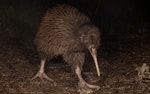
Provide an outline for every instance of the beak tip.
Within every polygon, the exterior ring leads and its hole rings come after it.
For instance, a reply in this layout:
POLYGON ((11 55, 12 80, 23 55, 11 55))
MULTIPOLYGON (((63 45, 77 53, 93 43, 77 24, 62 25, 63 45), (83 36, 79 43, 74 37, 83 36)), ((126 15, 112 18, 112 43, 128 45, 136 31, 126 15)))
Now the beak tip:
POLYGON ((98 77, 100 77, 100 73, 98 73, 98 77))

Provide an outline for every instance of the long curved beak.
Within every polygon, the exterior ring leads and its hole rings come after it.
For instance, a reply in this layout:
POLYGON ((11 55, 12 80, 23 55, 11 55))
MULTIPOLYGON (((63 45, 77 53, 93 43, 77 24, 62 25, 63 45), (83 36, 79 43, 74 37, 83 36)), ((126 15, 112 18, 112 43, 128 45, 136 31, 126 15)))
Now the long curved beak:
POLYGON ((89 49, 89 50, 93 58, 97 72, 98 76, 100 76, 100 72, 98 63, 97 56, 97 52, 96 48, 93 48, 89 49))

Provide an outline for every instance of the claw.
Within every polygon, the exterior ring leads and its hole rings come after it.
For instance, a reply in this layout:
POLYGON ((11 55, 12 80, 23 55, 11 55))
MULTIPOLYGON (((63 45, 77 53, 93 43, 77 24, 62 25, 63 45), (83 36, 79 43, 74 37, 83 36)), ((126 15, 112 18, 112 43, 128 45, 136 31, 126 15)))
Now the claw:
POLYGON ((96 89, 99 90, 101 88, 99 86, 95 85, 89 84, 83 80, 84 81, 79 81, 78 86, 79 84, 79 88, 84 88, 84 87, 92 89, 96 89))
POLYGON ((86 83, 86 86, 92 89, 96 89, 99 90, 101 88, 99 86, 95 85, 93 85, 86 83))
POLYGON ((78 86, 79 90, 78 90, 80 94, 88 94, 93 92, 95 91, 91 89, 94 89, 99 90, 100 88, 100 87, 96 85, 92 85, 87 83, 83 80, 81 81, 79 81, 78 86))
POLYGON ((54 80, 50 78, 44 73, 39 72, 30 80, 33 80, 39 77, 42 81, 43 79, 44 78, 50 81, 54 81, 54 80))

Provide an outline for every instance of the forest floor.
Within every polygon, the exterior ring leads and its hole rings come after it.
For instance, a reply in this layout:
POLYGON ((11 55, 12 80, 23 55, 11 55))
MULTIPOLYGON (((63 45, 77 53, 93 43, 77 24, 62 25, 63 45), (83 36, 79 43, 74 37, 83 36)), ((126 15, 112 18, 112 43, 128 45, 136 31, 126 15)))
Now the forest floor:
MULTIPOLYGON (((3 17, 0 21, 0 94, 78 94, 77 85, 78 81, 74 74, 71 71, 70 66, 66 63, 59 57, 47 63, 45 68, 46 74, 50 77, 56 81, 52 82, 46 80, 42 81, 40 79, 30 80, 37 72, 39 69, 40 61, 32 43, 34 34, 29 31, 35 30, 30 27, 34 26, 31 23, 29 28, 26 24, 16 24, 15 20, 11 21, 7 21, 7 19, 3 20, 3 17)), ((130 34, 125 36, 117 35, 113 37, 105 39, 107 40, 102 40, 101 46, 98 52, 98 59, 100 67, 102 74, 100 77, 97 77, 96 70, 92 60, 87 59, 84 66, 83 75, 84 79, 89 83, 95 84, 100 86, 100 90, 96 91, 90 94, 150 94, 150 83, 149 79, 142 79, 140 78, 136 69, 141 67, 145 62, 150 67, 150 47, 149 36, 146 34, 130 34)), ((149 76, 148 74, 148 78, 150 78, 149 76)))

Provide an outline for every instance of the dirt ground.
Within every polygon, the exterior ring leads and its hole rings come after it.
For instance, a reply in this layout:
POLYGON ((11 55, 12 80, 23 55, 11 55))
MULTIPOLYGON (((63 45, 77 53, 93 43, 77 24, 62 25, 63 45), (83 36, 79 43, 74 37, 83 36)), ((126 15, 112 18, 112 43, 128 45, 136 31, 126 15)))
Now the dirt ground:
MULTIPOLYGON (((31 81, 30 79, 35 75, 39 68, 40 61, 32 44, 32 38, 31 34, 29 34, 32 29, 30 27, 26 28, 23 24, 12 24, 7 21, 3 21, 0 18, 0 77, 0 94, 78 94, 77 87, 77 79, 70 69, 70 66, 66 63, 59 57, 47 63, 47 65, 45 69, 48 76, 55 80, 55 82, 51 82, 46 80, 42 81, 40 79, 36 79, 31 81), (20 29, 23 25, 24 29, 20 29), (27 31, 28 35, 24 32, 27 31), (20 37, 15 37, 18 36, 20 37)), ((138 73, 135 69, 145 63, 150 67, 150 42, 147 41, 150 39, 147 34, 130 34, 125 36, 114 36, 110 38, 103 40, 100 48, 98 52, 98 59, 100 67, 102 74, 100 77, 97 77, 95 67, 92 60, 86 60, 85 67, 83 71, 83 75, 85 79, 88 83, 92 83, 101 86, 100 90, 96 91, 90 94, 150 94, 150 84, 149 80, 147 81, 138 81, 138 73)))

